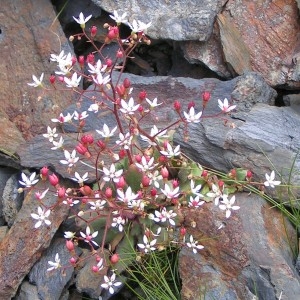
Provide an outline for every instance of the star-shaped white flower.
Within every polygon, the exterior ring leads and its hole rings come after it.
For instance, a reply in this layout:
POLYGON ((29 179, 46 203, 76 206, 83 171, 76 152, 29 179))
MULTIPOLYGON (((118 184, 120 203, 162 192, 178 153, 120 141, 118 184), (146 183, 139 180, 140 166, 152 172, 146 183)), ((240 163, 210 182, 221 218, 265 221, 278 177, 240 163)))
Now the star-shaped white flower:
POLYGON ((150 99, 146 98, 147 103, 149 104, 151 109, 155 108, 156 107, 161 105, 163 103, 161 102, 162 103, 157 103, 157 98, 153 98, 155 99, 152 101, 150 99))
POLYGON ((229 112, 237 107, 235 106, 237 105, 234 105, 230 106, 228 102, 227 98, 225 98, 223 103, 219 98, 218 100, 219 108, 225 113, 229 112))
POLYGON ((188 206, 192 208, 198 208, 205 203, 203 202, 205 201, 201 201, 199 196, 194 197, 190 196, 190 200, 189 201, 188 206))
POLYGON ((43 137, 47 138, 49 141, 50 142, 52 143, 54 139, 55 138, 59 135, 56 133, 56 129, 55 126, 52 130, 50 126, 48 126, 47 129, 47 133, 42 135, 44 136, 43 137))
POLYGON ((61 112, 58 118, 54 118, 50 120, 55 123, 59 123, 61 124, 71 122, 71 121, 73 117, 73 113, 72 115, 69 113, 68 112, 66 116, 62 115, 64 114, 62 113, 61 112))
POLYGON ((120 189, 117 190, 118 197, 118 201, 119 200, 125 203, 129 203, 129 202, 138 198, 138 194, 136 194, 132 192, 132 188, 129 186, 126 190, 125 194, 124 191, 120 189))
POLYGON ((74 72, 71 78, 71 79, 67 77, 64 77, 64 82, 65 82, 67 87, 74 88, 79 86, 82 76, 79 76, 78 78, 78 74, 75 72, 74 72))
POLYGON ((273 180, 275 179, 275 174, 274 170, 273 170, 270 175, 266 174, 265 173, 266 181, 264 183, 265 186, 268 187, 274 188, 276 185, 280 185, 281 183, 281 181, 277 181, 273 180))
POLYGON ((74 111, 73 117, 74 115, 74 120, 75 120, 79 121, 84 119, 88 117, 89 116, 86 111, 81 111, 83 112, 79 113, 76 111, 74 111))
POLYGON ((220 209, 226 211, 226 218, 229 218, 231 214, 231 210, 237 210, 241 208, 238 206, 233 205, 235 201, 235 196, 232 196, 232 197, 229 201, 228 196, 229 195, 224 194, 222 197, 223 200, 222 200, 220 205, 219 206, 220 209))
POLYGON ((49 216, 51 212, 50 209, 48 209, 46 210, 40 207, 38 207, 38 212, 37 214, 33 213, 31 215, 32 218, 39 221, 35 224, 35 226, 33 227, 38 228, 42 225, 43 222, 47 225, 49 226, 51 223, 51 221, 47 219, 49 216))
POLYGON ((101 287, 109 291, 110 294, 114 294, 114 287, 117 287, 121 285, 123 283, 116 281, 116 274, 114 273, 109 277, 105 275, 104 276, 104 282, 106 283, 101 284, 101 287))
POLYGON ((96 113, 99 111, 99 105, 97 103, 93 103, 93 105, 92 103, 88 109, 88 111, 90 111, 96 113))
POLYGON ((157 145, 157 142, 159 142, 159 138, 166 138, 169 136, 167 135, 166 134, 167 130, 159 130, 155 124, 151 129, 150 134, 151 137, 155 137, 155 141, 150 140, 149 138, 143 135, 140 135, 141 139, 147 142, 148 142, 149 145, 153 146, 157 145))
POLYGON ((151 157, 148 161, 144 155, 141 160, 141 163, 135 163, 138 168, 143 172, 147 172, 155 168, 158 164, 154 164, 154 157, 151 157))
POLYGON ((212 191, 206 194, 206 196, 213 198, 214 198, 214 202, 216 206, 219 205, 219 201, 220 199, 223 195, 223 193, 217 185, 213 184, 212 185, 212 191))
POLYGON ((143 243, 141 243, 137 244, 139 248, 140 248, 146 253, 153 251, 157 248, 155 246, 157 240, 155 239, 151 241, 150 242, 148 238, 145 234, 143 237, 143 243))
POLYGON ((57 269, 61 267, 60 262, 59 254, 57 252, 55 256, 55 260, 54 262, 50 261, 48 261, 48 263, 51 267, 47 269, 47 271, 51 271, 55 269, 57 269))
POLYGON ((98 231, 96 231, 91 234, 91 231, 89 226, 87 226, 86 229, 86 233, 80 232, 80 234, 83 238, 86 243, 92 243, 97 246, 99 245, 94 241, 93 242, 93 238, 97 237, 98 233, 98 231))
POLYGON ((147 29, 151 26, 151 22, 147 23, 147 24, 141 21, 137 20, 133 20, 132 23, 127 23, 127 24, 131 29, 134 33, 142 32, 146 33, 147 29))
POLYGON ((140 105, 139 104, 135 105, 134 101, 135 100, 131 97, 127 103, 124 99, 121 99, 121 106, 120 110, 122 113, 131 115, 135 113, 134 112, 138 109, 140 105))
POLYGON ((59 62, 65 59, 66 57, 65 53, 64 55, 64 50, 62 50, 59 55, 53 54, 50 55, 50 60, 55 62, 59 62))
POLYGON ((90 208, 90 209, 95 210, 102 210, 104 207, 106 203, 106 200, 103 200, 99 199, 95 201, 90 201, 89 204, 91 205, 90 208))
POLYGON ((110 17, 118 24, 116 25, 120 25, 122 23, 127 23, 127 14, 126 12, 121 15, 120 16, 116 10, 115 9, 113 15, 110 15, 110 17))
POLYGON ((107 67, 107 65, 102 65, 102 63, 100 59, 98 59, 95 65, 93 65, 89 63, 88 62, 89 69, 88 71, 92 74, 98 74, 105 71, 107 67))
POLYGON ((184 112, 184 115, 187 121, 187 122, 192 123, 199 123, 201 121, 202 111, 198 112, 200 113, 195 114, 195 110, 193 106, 192 106, 189 111, 189 113, 184 112))
POLYGON ((107 124, 105 124, 103 125, 103 129, 101 132, 100 130, 96 130, 96 132, 100 134, 102 137, 107 138, 114 136, 115 131, 117 130, 117 126, 115 127, 111 130, 109 128, 107 124))
POLYGON ((19 183, 22 185, 26 187, 30 187, 37 183, 39 180, 34 178, 36 178, 36 172, 32 173, 28 178, 24 173, 21 173, 21 176, 22 180, 19 180, 19 183))
POLYGON ((54 146, 50 149, 52 150, 56 150, 62 148, 63 144, 64 144, 64 140, 62 136, 61 136, 58 142, 54 141, 53 140, 53 144, 54 146))
POLYGON ((79 18, 75 18, 73 15, 73 19, 79 24, 80 24, 81 28, 83 29, 85 28, 85 24, 91 19, 92 15, 87 16, 89 17, 84 17, 83 13, 82 12, 79 14, 79 18))
POLYGON ((37 87, 42 86, 42 82, 44 77, 44 73, 42 73, 39 79, 34 75, 32 75, 33 82, 32 83, 28 83, 29 86, 37 87))
POLYGON ((89 179, 88 176, 88 172, 87 172, 82 176, 80 176, 78 172, 75 172, 74 177, 71 179, 73 180, 77 182, 78 182, 78 184, 82 186, 84 182, 88 180, 89 179))
POLYGON ((109 75, 103 76, 102 73, 97 73, 96 76, 92 76, 92 78, 95 84, 100 86, 108 84, 110 81, 111 80, 109 75))
POLYGON ((123 170, 122 169, 118 170, 117 171, 114 164, 111 164, 110 169, 108 169, 105 167, 103 167, 103 174, 104 172, 103 180, 109 182, 107 181, 113 180, 114 182, 118 182, 123 172, 123 170))
POLYGON ((76 157, 76 150, 74 149, 71 154, 68 150, 64 150, 65 160, 60 160, 60 163, 63 164, 67 164, 69 168, 73 166, 78 162, 79 158, 80 157, 76 157))
POLYGON ((116 141, 116 145, 117 144, 120 146, 122 146, 122 148, 126 149, 126 150, 130 148, 129 145, 130 147, 133 137, 130 133, 126 133, 125 135, 121 133, 119 133, 119 140, 116 141))
POLYGON ((164 189, 161 189, 162 193, 169 199, 171 199, 175 198, 179 196, 179 186, 173 189, 170 188, 169 184, 165 184, 165 185, 164 189))
POLYGON ((112 227, 117 227, 120 232, 122 232, 124 228, 123 224, 124 225, 126 221, 127 220, 120 216, 117 217, 115 217, 114 216, 113 221, 111 224, 112 227))
POLYGON ((198 249, 199 250, 200 250, 204 248, 204 246, 200 245, 198 245, 198 241, 194 240, 193 236, 191 234, 190 237, 190 242, 187 242, 186 245, 190 248, 192 248, 192 250, 196 255, 198 249))
POLYGON ((180 145, 178 145, 173 149, 170 143, 167 143, 167 151, 160 151, 161 154, 169 158, 172 158, 180 155, 181 154, 180 149, 180 145))

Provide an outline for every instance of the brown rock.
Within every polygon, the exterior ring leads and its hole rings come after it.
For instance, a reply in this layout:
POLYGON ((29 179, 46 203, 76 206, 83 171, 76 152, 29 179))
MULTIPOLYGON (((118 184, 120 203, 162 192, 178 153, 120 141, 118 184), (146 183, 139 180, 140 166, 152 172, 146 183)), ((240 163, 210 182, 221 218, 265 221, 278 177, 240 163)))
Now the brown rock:
MULTIPOLYGON (((14 296, 18 288, 18 287, 33 265, 41 256, 43 252, 49 245, 52 238, 60 225, 66 217, 69 210, 67 206, 59 206, 54 208, 49 218, 51 225, 47 227, 44 223, 37 229, 34 228, 35 220, 31 218, 30 213, 37 213, 38 202, 34 196, 34 192, 29 192, 25 199, 22 207, 18 214, 13 226, 2 240, 0 244, 0 299, 9 299, 14 296)), ((43 198, 43 203, 49 207, 55 203, 56 197, 49 193, 43 198)), ((40 182, 36 186, 37 189, 43 190, 48 187, 44 184, 40 182)))
POLYGON ((1 5, 0 24, 2 24, 0 38, 2 61, 0 68, 1 91, 0 98, 1 106, 8 116, 11 121, 15 123, 26 139, 44 130, 44 128, 53 112, 53 108, 63 103, 67 103, 71 99, 69 94, 63 92, 53 93, 47 97, 42 90, 38 88, 33 88, 27 85, 28 82, 32 82, 32 74, 34 74, 39 78, 42 73, 45 72, 44 82, 47 82, 49 75, 54 71, 55 65, 50 65, 49 58, 51 53, 59 53, 62 48, 69 52, 70 48, 57 20, 56 15, 50 2, 46 0, 42 0, 38 2, 29 0, 22 1, 19 0, 15 1, 7 1, 1 5))
POLYGON ((213 203, 204 205, 202 209, 196 210, 187 210, 185 218, 185 223, 189 231, 200 244, 204 245, 204 249, 195 254, 188 248, 183 248, 180 259, 180 273, 183 285, 182 300, 202 298, 199 295, 205 295, 209 299, 235 299, 252 300, 254 295, 261 299, 276 299, 283 290, 283 299, 297 299, 300 291, 300 278, 293 266, 293 256, 292 249, 297 245, 295 230, 279 211, 272 207, 257 195, 236 194, 237 202, 241 209, 232 213, 230 219, 225 219, 225 213, 217 208, 213 203), (192 221, 196 223, 196 228, 189 227, 192 221), (222 222, 225 227, 218 229, 222 222))
POLYGON ((267 82, 273 86, 286 84, 291 88, 300 87, 297 77, 298 73, 297 64, 293 64, 293 59, 298 52, 299 44, 298 35, 300 28, 297 3, 293 0, 262 1, 255 3, 246 0, 238 1, 229 0, 224 11, 218 17, 218 23, 220 28, 221 38, 225 59, 234 69, 239 75, 248 69, 261 73, 267 82))

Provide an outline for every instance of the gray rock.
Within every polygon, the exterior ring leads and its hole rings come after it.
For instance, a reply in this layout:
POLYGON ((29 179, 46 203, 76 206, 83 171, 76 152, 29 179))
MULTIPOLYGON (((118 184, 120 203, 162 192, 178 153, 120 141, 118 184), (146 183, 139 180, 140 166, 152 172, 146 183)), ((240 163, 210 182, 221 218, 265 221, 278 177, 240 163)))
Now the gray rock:
POLYGON ((14 222, 18 212, 21 209, 24 197, 22 193, 18 193, 19 184, 18 180, 20 179, 18 174, 13 174, 7 181, 5 187, 3 191, 2 199, 3 209, 3 216, 9 227, 11 227, 14 222))
POLYGON ((136 19, 147 23, 151 21, 152 23, 151 27, 147 30, 147 34, 152 38, 158 39, 187 40, 195 40, 204 41, 208 39, 212 32, 214 20, 217 14, 225 1, 216 0, 186 1, 159 1, 134 2, 122 0, 116 1, 112 1, 106 0, 102 1, 96 0, 91 0, 98 6, 111 13, 115 10, 128 13, 129 21, 136 19))
POLYGON ((41 299, 39 296, 37 287, 35 285, 31 284, 26 280, 24 280, 20 287, 19 293, 18 294, 15 298, 15 300, 29 300, 27 299, 34 300, 39 300, 41 299))

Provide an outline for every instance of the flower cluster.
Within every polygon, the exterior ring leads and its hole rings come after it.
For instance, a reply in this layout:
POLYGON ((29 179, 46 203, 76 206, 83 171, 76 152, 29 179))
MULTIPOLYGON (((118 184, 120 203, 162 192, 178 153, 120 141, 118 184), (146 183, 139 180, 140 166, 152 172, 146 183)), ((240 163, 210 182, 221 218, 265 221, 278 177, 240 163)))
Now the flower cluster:
MULTIPOLYGON (((80 260, 73 248, 81 241, 90 247, 92 252, 96 249, 101 249, 104 258, 98 257, 93 272, 102 272, 104 265, 109 266, 104 254, 108 230, 118 236, 135 235, 139 226, 138 242, 134 245, 135 238, 131 239, 131 247, 144 256, 171 243, 184 247, 188 247, 195 253, 204 248, 191 234, 186 239, 186 231, 178 237, 171 233, 184 226, 180 217, 182 209, 201 209, 205 202, 213 199, 216 206, 225 212, 225 217, 229 218, 233 211, 240 209, 235 203, 235 195, 231 196, 223 181, 212 176, 199 165, 190 170, 202 171, 201 175, 192 172, 183 178, 178 170, 193 163, 182 154, 179 144, 173 144, 169 129, 182 124, 188 129, 188 123, 200 123, 205 113, 205 107, 211 96, 206 90, 202 96, 202 109, 197 109, 193 104, 183 110, 179 101, 174 101, 174 110, 178 118, 162 129, 154 125, 149 129, 143 128, 143 121, 148 117, 155 116, 154 111, 164 103, 158 99, 148 100, 145 90, 135 96, 129 79, 119 76, 114 82, 112 73, 120 69, 116 62, 122 57, 125 65, 126 60, 140 43, 150 43, 145 33, 151 24, 136 20, 128 22, 126 13, 120 14, 116 10, 110 18, 117 24, 107 25, 107 42, 117 41, 120 46, 114 63, 110 58, 96 59, 94 54, 76 58, 70 53, 51 54, 50 61, 57 63, 57 69, 49 80, 52 87, 56 89, 63 88, 80 95, 85 93, 79 88, 83 80, 94 85, 94 90, 98 97, 92 97, 88 111, 76 111, 59 114, 58 118, 53 118, 54 127, 47 126, 47 131, 43 136, 49 141, 51 150, 56 151, 60 165, 66 166, 71 179, 79 184, 77 188, 66 188, 60 185, 59 177, 44 167, 40 173, 41 181, 48 181, 52 188, 35 192, 39 205, 37 213, 31 213, 32 218, 37 221, 33 227, 38 228, 44 224, 51 226, 50 216, 52 208, 42 203, 47 193, 52 191, 58 200, 56 205, 64 204, 72 208, 76 217, 85 224, 79 233, 65 231, 66 246, 72 255, 70 262, 74 267, 80 260), (94 133, 85 134, 81 133, 90 114, 98 115, 102 111, 109 111, 114 117, 115 125, 103 123, 94 133), (78 130, 78 138, 71 149, 64 144, 65 136, 60 130, 66 123, 74 125, 78 130), (120 39, 118 26, 122 23, 130 27, 132 33, 125 39, 120 39), (102 239, 99 243, 99 220, 103 220, 105 225, 102 239), (81 164, 90 167, 90 172, 82 172, 81 164), (87 66, 85 74, 83 64, 87 66)), ((71 40, 84 36, 91 43, 98 29, 92 25, 90 32, 86 32, 86 24, 93 16, 86 17, 81 13, 73 19, 79 24, 83 32, 73 36, 71 40)), ((104 275, 101 287, 113 294, 121 284, 118 280, 116 270, 110 270, 110 276, 104 275)), ((29 176, 22 173, 20 183, 24 189, 33 189, 38 180, 35 172, 29 176)), ((222 101, 218 98, 218 105, 221 111, 218 115, 230 113, 237 106, 229 104, 226 98, 222 101)), ((33 81, 30 86, 51 90, 43 83, 44 73, 38 78, 33 75, 33 81)), ((266 174, 265 187, 273 187, 279 184, 273 171, 270 176, 266 174)), ((54 262, 49 261, 49 272, 61 267, 61 262, 57 253, 54 262)), ((101 48, 96 48, 95 53, 101 54, 101 48)))

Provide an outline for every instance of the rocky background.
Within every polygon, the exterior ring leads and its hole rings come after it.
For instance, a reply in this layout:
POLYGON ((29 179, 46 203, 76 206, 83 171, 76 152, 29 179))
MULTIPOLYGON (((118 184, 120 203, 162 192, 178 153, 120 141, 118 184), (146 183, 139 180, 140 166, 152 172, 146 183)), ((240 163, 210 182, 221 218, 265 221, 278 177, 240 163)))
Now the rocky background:
MULTIPOLYGON (((79 270, 68 269, 63 278, 47 272, 47 263, 58 252, 62 259, 68 259, 68 253, 64 247, 63 231, 66 226, 67 209, 57 210, 50 230, 34 230, 29 215, 38 205, 31 194, 21 195, 17 193, 20 170, 36 170, 48 164, 67 181, 69 176, 59 164, 55 152, 50 152, 48 141, 42 137, 51 118, 62 110, 73 112, 75 103, 68 93, 40 94, 38 90, 27 86, 32 74, 40 75, 44 71, 46 79, 54 70, 48 59, 51 53, 59 53, 61 49, 74 52, 78 55, 86 55, 90 51, 84 43, 69 44, 68 36, 81 30, 71 16, 94 14, 88 26, 96 24, 99 28, 108 20, 108 14, 116 10, 128 13, 131 18, 146 22, 153 21, 147 33, 152 41, 151 46, 139 47, 127 67, 126 72, 134 87, 147 90, 150 99, 157 96, 167 104, 159 113, 158 126, 171 121, 173 116, 168 107, 177 99, 184 106, 191 101, 199 104, 202 91, 209 91, 212 95, 206 112, 212 114, 217 111, 217 99, 226 97, 238 106, 231 116, 232 127, 224 126, 220 119, 207 119, 190 127, 190 138, 186 143, 181 128, 177 130, 175 138, 187 155, 205 166, 226 172, 235 167, 249 168, 258 180, 275 167, 282 175, 282 181, 299 185, 300 114, 300 43, 299 0, 258 0, 139 1, 117 0, 70 1, 56 0, 16 0, 2 2, 0 17, 0 40, 2 59, 0 67, 1 90, 0 125, 0 253, 0 299, 81 299, 85 296, 96 300, 99 295, 99 278, 90 273, 88 264, 79 270)), ((180 273, 182 280, 182 299, 193 300, 205 294, 205 299, 231 300, 236 299, 276 299, 297 300, 300 294, 300 279, 296 263, 297 231, 277 210, 255 195, 239 194, 237 198, 241 210, 228 221, 221 232, 215 229, 223 216, 208 203, 203 210, 189 213, 186 217, 186 227, 196 221, 196 228, 188 228, 196 239, 207 238, 204 251, 197 255, 183 249, 180 255, 180 273)), ((89 121, 87 130, 99 129, 107 119, 89 121)), ((122 290, 115 299, 132 299, 122 290)), ((97 43, 103 42, 104 32, 99 31, 97 43)), ((283 190, 281 201, 289 201, 288 194, 283 190)), ((111 44, 106 50, 108 54, 114 52, 111 44)), ((83 100, 82 111, 88 105, 83 100)), ((123 26, 124 34, 129 29, 123 26)))

